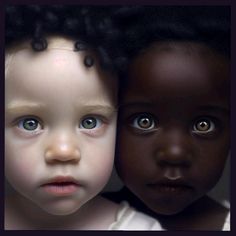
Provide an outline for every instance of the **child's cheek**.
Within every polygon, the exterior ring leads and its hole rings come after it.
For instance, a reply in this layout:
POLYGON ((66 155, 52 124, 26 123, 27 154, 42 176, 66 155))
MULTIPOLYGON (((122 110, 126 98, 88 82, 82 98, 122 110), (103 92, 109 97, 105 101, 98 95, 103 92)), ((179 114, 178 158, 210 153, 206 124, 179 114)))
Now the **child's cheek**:
POLYGON ((114 125, 110 125, 106 131, 104 136, 97 138, 88 138, 84 144, 84 154, 86 153, 84 160, 86 163, 87 169, 88 167, 87 173, 89 173, 91 181, 91 186, 93 189, 97 189, 97 191, 100 191, 105 185, 109 179, 110 176, 112 171, 114 159, 115 149, 116 126, 114 121, 114 125))
POLYGON ((21 187, 25 188, 33 182, 35 175, 36 177, 37 171, 37 165, 39 169, 39 163, 37 159, 39 159, 39 156, 36 156, 37 151, 34 151, 34 146, 30 147, 28 143, 22 143, 17 140, 12 139, 10 140, 6 138, 5 153, 5 175, 10 183, 16 188, 21 187))

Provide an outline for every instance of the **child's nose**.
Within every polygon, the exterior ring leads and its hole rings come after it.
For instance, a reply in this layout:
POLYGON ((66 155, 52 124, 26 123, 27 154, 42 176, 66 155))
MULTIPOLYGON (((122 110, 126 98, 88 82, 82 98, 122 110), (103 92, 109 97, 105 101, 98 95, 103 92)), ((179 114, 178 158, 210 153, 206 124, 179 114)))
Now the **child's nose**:
POLYGON ((176 166, 174 165, 190 166, 192 160, 193 152, 193 145, 191 142, 191 137, 190 137, 182 131, 178 130, 173 130, 168 133, 166 133, 163 137, 159 137, 161 140, 158 145, 156 151, 155 155, 159 165, 171 165, 176 166))
POLYGON ((49 142, 45 151, 45 160, 47 163, 62 162, 71 162, 76 163, 80 161, 81 157, 80 149, 79 149, 78 145, 73 136, 74 135, 68 136, 70 135, 60 135, 62 136, 51 137, 51 139, 49 142))

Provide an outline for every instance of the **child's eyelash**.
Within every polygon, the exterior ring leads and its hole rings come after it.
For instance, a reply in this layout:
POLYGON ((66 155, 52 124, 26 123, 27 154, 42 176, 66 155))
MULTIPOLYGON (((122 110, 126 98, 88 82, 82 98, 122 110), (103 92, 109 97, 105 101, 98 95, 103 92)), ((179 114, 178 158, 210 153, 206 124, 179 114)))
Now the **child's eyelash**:
POLYGON ((110 121, 110 117, 104 116, 106 115, 96 114, 90 114, 86 115, 81 118, 80 118, 79 122, 81 122, 83 120, 90 118, 94 118, 99 120, 103 123, 104 123, 108 124, 110 121))
POLYGON ((33 115, 24 115, 26 116, 21 116, 14 119, 11 123, 13 126, 17 125, 19 122, 27 119, 30 119, 37 120, 42 126, 43 124, 42 120, 38 117, 33 115))

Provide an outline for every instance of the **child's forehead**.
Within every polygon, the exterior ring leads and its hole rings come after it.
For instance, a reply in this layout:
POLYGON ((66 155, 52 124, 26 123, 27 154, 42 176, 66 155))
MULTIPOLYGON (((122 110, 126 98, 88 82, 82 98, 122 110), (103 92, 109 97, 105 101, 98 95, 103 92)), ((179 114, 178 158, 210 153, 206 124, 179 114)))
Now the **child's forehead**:
POLYGON ((204 45, 186 42, 182 43, 162 43, 153 45, 146 51, 134 60, 130 67, 126 93, 128 95, 132 95, 142 94, 143 97, 151 97, 153 101, 160 98, 161 100, 174 99, 181 97, 186 98, 193 97, 197 100, 204 95, 206 100, 211 96, 228 96, 230 81, 230 66, 227 60, 220 55, 208 48, 204 45))
POLYGON ((6 57, 5 66, 6 70, 5 71, 6 78, 11 78, 11 75, 16 75, 24 71, 24 73, 36 73, 45 74, 43 73, 55 74, 59 71, 64 71, 69 73, 69 71, 77 71, 80 73, 87 74, 82 61, 84 56, 79 53, 76 53, 72 51, 65 50, 55 49, 39 52, 35 52, 30 49, 22 49, 11 54, 6 57))
MULTIPOLYGON (((19 43, 6 50, 5 57, 5 75, 7 76, 13 68, 18 69, 23 66, 24 67, 26 66, 31 68, 31 70, 38 67, 38 66, 42 67, 47 68, 51 65, 60 69, 60 67, 73 67, 75 68, 80 67, 84 72, 86 69, 83 62, 85 55, 90 54, 96 57, 92 52, 86 51, 79 51, 74 50, 74 45, 75 41, 74 40, 62 37, 57 37, 48 37, 47 39, 48 47, 44 50, 38 52, 33 50, 30 44, 30 41, 19 42, 19 43)), ((88 71, 92 72, 96 71, 94 66, 88 71)))
POLYGON ((141 52, 131 63, 129 68, 129 72, 131 75, 139 73, 141 69, 146 72, 154 71, 157 73, 163 69, 172 71, 179 68, 179 75, 181 75, 181 67, 183 67, 183 72, 188 70, 191 74, 195 70, 199 71, 204 71, 212 74, 216 71, 226 72, 228 78, 229 78, 228 74, 230 66, 230 60, 220 53, 211 48, 203 43, 194 42, 188 41, 174 41, 172 42, 156 42, 141 52))
MULTIPOLYGON (((52 37, 47 37, 47 50, 57 49, 64 50, 74 51, 74 47, 75 41, 69 38, 60 36, 50 36, 52 37)), ((15 53, 19 51, 28 49, 29 50, 33 50, 31 46, 31 44, 30 40, 24 40, 20 42, 17 42, 14 44, 8 49, 7 48, 6 54, 9 53, 7 54, 15 53)))
POLYGON ((74 41, 70 39, 62 37, 54 37, 56 36, 47 38, 48 47, 44 50, 39 52, 34 51, 31 46, 30 41, 26 40, 21 42, 19 42, 9 48, 6 49, 5 56, 5 67, 7 71, 9 67, 12 62, 13 61, 17 60, 17 58, 21 61, 25 61, 38 58, 40 61, 41 57, 44 61, 46 55, 46 58, 51 58, 57 61, 58 61, 58 63, 62 62, 62 60, 66 60, 70 54, 73 54, 70 52, 74 52, 74 41))

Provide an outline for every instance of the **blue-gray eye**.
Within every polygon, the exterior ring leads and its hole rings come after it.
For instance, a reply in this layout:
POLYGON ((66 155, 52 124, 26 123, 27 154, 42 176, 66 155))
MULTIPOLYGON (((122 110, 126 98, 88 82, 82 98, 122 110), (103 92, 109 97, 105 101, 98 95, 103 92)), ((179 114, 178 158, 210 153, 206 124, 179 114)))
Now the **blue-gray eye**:
POLYGON ((18 123, 18 127, 21 129, 23 129, 27 131, 37 131, 41 129, 42 129, 42 127, 40 123, 37 119, 33 118, 23 118, 25 119, 21 119, 18 123))
POLYGON ((84 119, 81 122, 79 127, 83 129, 91 129, 98 128, 102 125, 102 121, 98 118, 92 117, 88 117, 84 119))
POLYGON ((215 126, 214 122, 209 119, 205 118, 203 118, 198 120, 194 123, 193 127, 193 131, 196 133, 202 133, 200 134, 208 133, 214 131, 216 127, 215 126))
POLYGON ((135 116, 137 117, 133 119, 132 126, 138 129, 146 130, 150 130, 154 128, 155 128, 155 122, 154 118, 150 115, 143 114, 141 115, 135 116))

